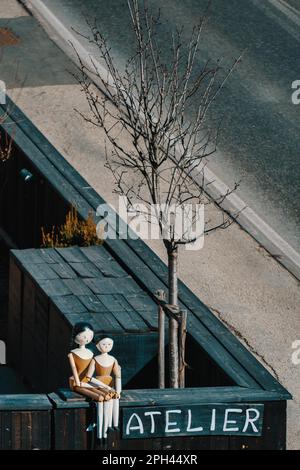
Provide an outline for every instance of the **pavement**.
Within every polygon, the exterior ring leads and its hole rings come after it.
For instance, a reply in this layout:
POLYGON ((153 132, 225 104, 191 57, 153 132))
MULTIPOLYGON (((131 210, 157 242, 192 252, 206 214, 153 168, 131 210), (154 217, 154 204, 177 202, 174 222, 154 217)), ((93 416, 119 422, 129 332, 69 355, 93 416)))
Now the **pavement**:
MULTIPOLYGON (((234 223, 229 229, 213 233, 205 239, 204 248, 198 252, 184 251, 180 253, 179 276, 244 343, 249 349, 294 396, 294 400, 288 403, 288 428, 287 433, 289 449, 300 449, 300 366, 292 363, 293 342, 300 339, 300 307, 299 282, 244 231, 234 223)), ((2 0, 0 4, 0 27, 8 27, 19 40, 16 44, 4 46, 0 68, 0 78, 6 81, 9 95, 83 177, 109 202, 116 206, 116 196, 112 192, 113 183, 111 175, 105 167, 104 139, 102 134, 83 121, 73 109, 87 110, 86 101, 70 72, 74 71, 74 65, 48 37, 41 26, 14 0, 2 0)), ((164 250, 160 242, 148 242, 154 251, 165 260, 164 250)))

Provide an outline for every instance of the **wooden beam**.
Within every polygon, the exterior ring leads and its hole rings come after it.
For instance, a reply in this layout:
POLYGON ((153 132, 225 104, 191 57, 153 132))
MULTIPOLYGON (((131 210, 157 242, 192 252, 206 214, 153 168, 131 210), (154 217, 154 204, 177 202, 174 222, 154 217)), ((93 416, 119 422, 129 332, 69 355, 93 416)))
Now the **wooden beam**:
POLYGON ((158 290, 154 296, 154 298, 155 302, 162 308, 167 316, 174 319, 179 323, 180 323, 181 319, 180 315, 180 311, 179 307, 174 305, 168 304, 166 300, 165 299, 163 300, 159 298, 158 293, 159 292, 164 291, 160 290, 159 291, 158 290))

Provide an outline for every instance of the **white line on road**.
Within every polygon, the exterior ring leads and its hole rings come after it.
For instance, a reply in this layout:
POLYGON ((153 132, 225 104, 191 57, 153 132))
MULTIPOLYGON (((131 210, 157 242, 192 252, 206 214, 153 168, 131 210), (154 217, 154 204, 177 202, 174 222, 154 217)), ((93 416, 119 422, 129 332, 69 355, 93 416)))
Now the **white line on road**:
POLYGON ((300 11, 295 8, 291 5, 289 5, 286 1, 282 0, 268 0, 268 2, 275 6, 277 8, 299 26, 300 26, 300 11))

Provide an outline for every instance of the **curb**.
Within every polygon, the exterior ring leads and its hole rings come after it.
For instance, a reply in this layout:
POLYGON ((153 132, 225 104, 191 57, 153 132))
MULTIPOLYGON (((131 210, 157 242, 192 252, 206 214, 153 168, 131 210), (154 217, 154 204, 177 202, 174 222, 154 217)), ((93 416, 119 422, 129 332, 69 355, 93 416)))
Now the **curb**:
MULTIPOLYGON (((220 207, 231 215, 241 227, 269 252, 271 256, 275 259, 300 281, 300 254, 273 229, 256 214, 254 210, 247 206, 245 202, 237 195, 234 193, 226 197, 220 207), (234 216, 238 213, 238 219, 234 216)), ((78 65, 78 61, 74 49, 76 50, 84 64, 91 65, 91 56, 76 38, 76 36, 66 28, 58 18, 44 5, 43 0, 20 0, 23 5, 42 23, 42 25, 51 38, 63 51, 68 57, 78 65)), ((210 170, 206 166, 204 175, 206 184, 209 184, 206 191, 209 196, 216 200, 229 191, 228 186, 224 183, 210 170)), ((99 73, 106 73, 105 68, 94 58, 93 63, 97 66, 99 73)), ((97 83, 94 76, 89 77, 99 86, 99 82, 97 83)))

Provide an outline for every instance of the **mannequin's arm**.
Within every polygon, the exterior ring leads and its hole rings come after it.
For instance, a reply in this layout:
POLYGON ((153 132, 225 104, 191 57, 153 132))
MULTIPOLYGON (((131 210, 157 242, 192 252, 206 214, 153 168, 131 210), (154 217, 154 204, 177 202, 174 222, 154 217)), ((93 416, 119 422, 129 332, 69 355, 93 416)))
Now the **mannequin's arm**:
POLYGON ((71 352, 68 356, 72 372, 73 376, 76 386, 80 387, 80 382, 77 370, 74 359, 72 354, 71 352))
POLYGON ((92 379, 95 371, 95 363, 94 359, 92 359, 89 365, 86 376, 89 381, 92 379))
POLYGON ((122 390, 121 372, 121 368, 117 361, 115 363, 114 369, 115 379, 116 391, 118 395, 120 395, 122 390))
POLYGON ((100 387, 106 390, 110 391, 114 390, 111 387, 105 384, 97 379, 93 377, 92 377, 89 382, 89 384, 99 387, 100 387))
POLYGON ((106 390, 110 390, 109 391, 113 390, 113 389, 102 382, 93 377, 93 376, 95 372, 95 360, 93 359, 90 364, 87 373, 87 377, 89 380, 89 384, 93 386, 100 387, 106 390))

